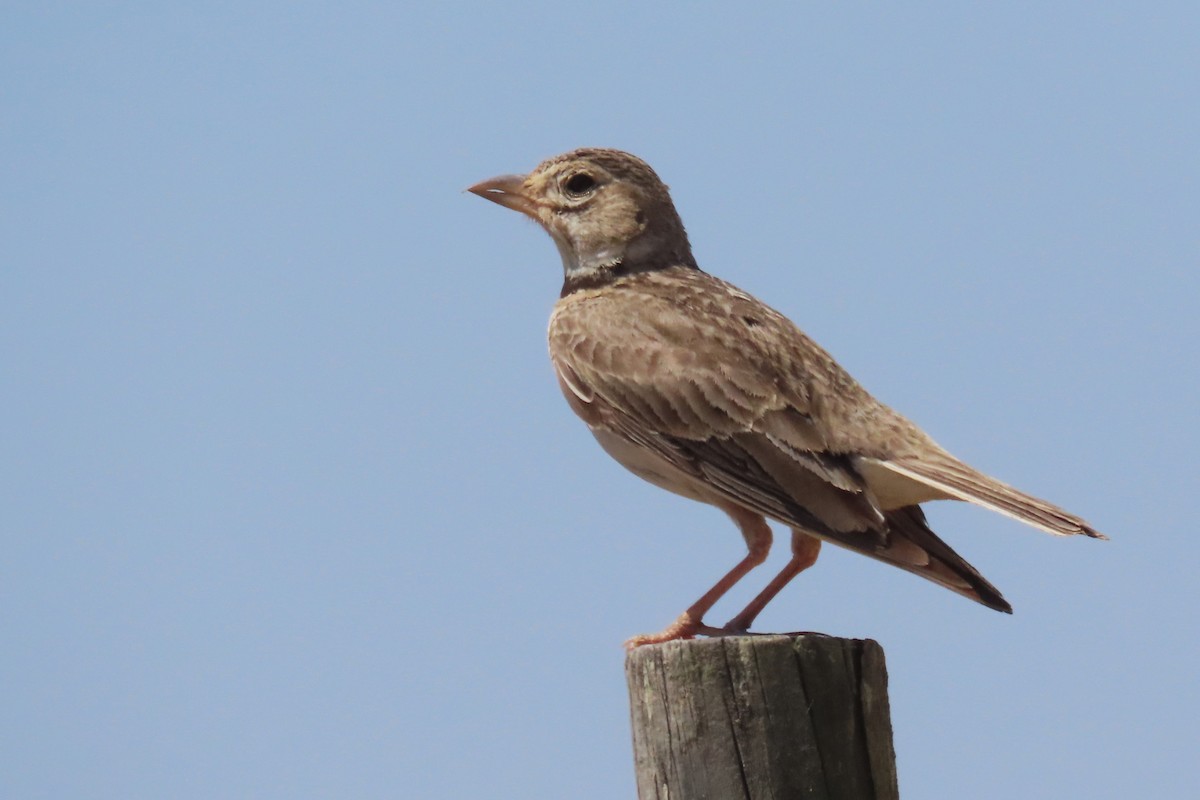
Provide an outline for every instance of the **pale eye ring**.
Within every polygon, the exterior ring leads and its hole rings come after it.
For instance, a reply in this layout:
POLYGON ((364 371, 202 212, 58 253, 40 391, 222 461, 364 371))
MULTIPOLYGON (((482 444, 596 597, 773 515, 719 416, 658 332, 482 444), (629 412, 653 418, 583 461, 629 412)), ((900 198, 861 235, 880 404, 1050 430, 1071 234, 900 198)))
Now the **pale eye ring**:
POLYGON ((596 180, 589 174, 585 172, 577 172, 566 179, 563 184, 564 191, 570 196, 577 198, 585 196, 596 188, 597 184, 596 180))

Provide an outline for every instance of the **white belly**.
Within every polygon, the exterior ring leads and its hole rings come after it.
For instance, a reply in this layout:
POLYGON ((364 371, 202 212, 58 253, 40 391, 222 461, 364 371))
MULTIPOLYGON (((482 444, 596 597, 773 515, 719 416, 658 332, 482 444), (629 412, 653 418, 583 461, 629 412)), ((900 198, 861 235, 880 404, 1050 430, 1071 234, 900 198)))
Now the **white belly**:
POLYGON ((618 435, 602 430, 592 429, 592 433, 603 449, 621 465, 643 479, 658 487, 700 502, 712 503, 713 495, 704 484, 673 466, 664 459, 650 451, 629 442, 618 435))

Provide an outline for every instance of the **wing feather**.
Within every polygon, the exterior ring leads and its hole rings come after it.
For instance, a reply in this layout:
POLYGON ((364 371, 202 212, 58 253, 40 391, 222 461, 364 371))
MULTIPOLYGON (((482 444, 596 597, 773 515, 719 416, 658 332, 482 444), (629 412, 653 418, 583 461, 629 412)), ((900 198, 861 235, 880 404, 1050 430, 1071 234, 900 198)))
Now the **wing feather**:
POLYGON ((550 321, 550 352, 571 404, 594 430, 611 433, 660 459, 670 469, 652 470, 654 475, 673 473, 690 482, 684 490, 659 482, 686 495, 728 502, 909 571, 998 610, 1011 611, 998 590, 930 530, 916 502, 945 496, 973 501, 1052 532, 1098 534, 1077 517, 979 474, 947 455, 944 460, 922 460, 926 454, 944 452, 908 421, 873 399, 821 349, 781 315, 717 279, 691 269, 632 275, 598 290, 578 291, 561 299, 550 321), (891 499, 882 507, 868 477, 891 499))

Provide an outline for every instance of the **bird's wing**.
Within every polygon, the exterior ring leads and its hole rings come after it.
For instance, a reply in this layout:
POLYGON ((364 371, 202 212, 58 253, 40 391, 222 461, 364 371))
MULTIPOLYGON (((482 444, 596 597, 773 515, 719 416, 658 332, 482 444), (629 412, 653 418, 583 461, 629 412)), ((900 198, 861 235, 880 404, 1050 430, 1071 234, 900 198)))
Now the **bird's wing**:
POLYGON ((573 398, 576 409, 590 424, 654 454, 682 474, 703 484, 713 495, 839 545, 901 567, 994 608, 1010 610, 997 590, 929 530, 918 508, 883 509, 875 499, 851 454, 837 451, 820 413, 821 391, 814 383, 841 379, 797 349, 790 338, 801 334, 784 318, 740 292, 723 293, 724 283, 695 286, 694 279, 663 282, 662 276, 649 275, 601 291, 561 301, 550 323, 550 352, 560 379, 573 398))

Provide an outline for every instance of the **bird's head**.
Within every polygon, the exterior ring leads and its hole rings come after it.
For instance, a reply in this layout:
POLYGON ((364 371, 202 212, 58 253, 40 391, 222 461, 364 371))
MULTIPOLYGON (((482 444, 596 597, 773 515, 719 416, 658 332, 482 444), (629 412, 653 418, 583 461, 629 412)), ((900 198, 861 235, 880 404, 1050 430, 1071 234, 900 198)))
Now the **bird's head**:
POLYGON ((684 227, 674 207, 667 187, 650 167, 639 158, 615 149, 579 149, 544 161, 527 175, 505 175, 469 187, 471 192, 506 207, 522 212, 539 223, 552 237, 560 251, 567 281, 604 273, 643 271, 681 265, 695 267, 684 227))

